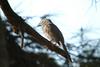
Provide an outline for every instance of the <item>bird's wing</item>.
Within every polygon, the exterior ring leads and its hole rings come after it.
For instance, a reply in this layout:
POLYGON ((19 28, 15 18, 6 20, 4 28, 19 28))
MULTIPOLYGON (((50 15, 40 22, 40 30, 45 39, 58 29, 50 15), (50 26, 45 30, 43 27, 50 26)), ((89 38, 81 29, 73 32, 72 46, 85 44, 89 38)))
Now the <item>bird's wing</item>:
POLYGON ((51 26, 51 31, 56 33, 52 34, 58 38, 58 41, 61 41, 61 46, 62 44, 63 48, 66 52, 67 57, 66 58, 68 59, 66 59, 68 63, 71 63, 72 61, 70 56, 64 43, 64 39, 62 34, 60 30, 58 29, 56 25, 52 24, 51 24, 50 28, 51 26))
POLYGON ((64 39, 62 34, 60 30, 59 30, 57 26, 52 23, 51 25, 50 23, 50 29, 53 33, 53 37, 54 36, 58 39, 58 43, 60 40, 63 44, 64 43, 64 39))

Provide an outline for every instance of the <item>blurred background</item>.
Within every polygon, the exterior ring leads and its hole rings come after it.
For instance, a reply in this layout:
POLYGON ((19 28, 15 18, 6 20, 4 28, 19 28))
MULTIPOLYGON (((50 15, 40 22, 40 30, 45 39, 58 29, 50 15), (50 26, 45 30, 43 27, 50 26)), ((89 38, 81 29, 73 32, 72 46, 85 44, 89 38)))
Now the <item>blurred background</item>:
MULTIPOLYGON (((41 19, 40 17, 41 17, 47 14, 51 16, 46 17, 50 19, 51 19, 56 26, 60 29, 63 35, 65 40, 65 44, 67 44, 68 50, 71 56, 73 62, 72 65, 68 65, 63 57, 54 52, 51 51, 46 48, 42 47, 39 43, 31 38, 28 34, 24 33, 24 42, 25 48, 24 46, 23 50, 20 50, 18 45, 20 45, 20 36, 12 31, 12 27, 8 22, 7 18, 4 15, 1 9, 0 10, 0 22, 3 22, 3 25, 1 26, 5 26, 7 31, 5 32, 7 35, 8 40, 7 41, 7 48, 10 58, 9 60, 11 61, 10 63, 10 67, 50 67, 100 67, 100 27, 100 0, 8 0, 9 3, 14 11, 25 20, 26 23, 28 24, 39 33, 43 36, 45 37, 41 29, 41 27, 37 27, 41 19), (30 54, 34 54, 34 56, 38 56, 41 58, 29 60, 29 58, 27 59, 23 59, 22 56, 24 52, 23 51, 27 52, 30 54), (16 47, 18 48, 15 48, 16 47)), ((1 36, 3 36, 2 34, 1 36)))

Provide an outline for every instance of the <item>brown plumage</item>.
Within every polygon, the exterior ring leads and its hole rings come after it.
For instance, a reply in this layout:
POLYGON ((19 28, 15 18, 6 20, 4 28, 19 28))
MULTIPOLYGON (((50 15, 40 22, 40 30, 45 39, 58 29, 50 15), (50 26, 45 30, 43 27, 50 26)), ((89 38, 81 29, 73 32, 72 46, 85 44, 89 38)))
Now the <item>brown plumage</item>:
POLYGON ((63 46, 64 50, 66 51, 67 57, 67 62, 70 63, 72 62, 70 56, 64 43, 64 39, 62 33, 61 32, 55 24, 53 24, 51 20, 46 18, 42 18, 40 24, 38 24, 42 26, 42 29, 45 35, 48 39, 50 41, 53 43, 63 46))

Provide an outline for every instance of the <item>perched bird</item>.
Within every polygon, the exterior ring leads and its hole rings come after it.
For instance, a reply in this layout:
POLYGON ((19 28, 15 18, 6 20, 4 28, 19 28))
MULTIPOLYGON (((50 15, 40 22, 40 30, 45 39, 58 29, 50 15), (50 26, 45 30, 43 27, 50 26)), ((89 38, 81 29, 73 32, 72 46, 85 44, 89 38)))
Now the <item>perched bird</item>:
POLYGON ((42 17, 40 22, 38 26, 42 26, 42 28, 43 32, 50 42, 51 41, 54 45, 54 43, 59 45, 60 46, 61 45, 64 49, 66 52, 67 58, 67 62, 70 63, 72 62, 71 58, 64 43, 64 38, 61 32, 55 24, 53 24, 51 20, 46 18, 47 17, 42 17))

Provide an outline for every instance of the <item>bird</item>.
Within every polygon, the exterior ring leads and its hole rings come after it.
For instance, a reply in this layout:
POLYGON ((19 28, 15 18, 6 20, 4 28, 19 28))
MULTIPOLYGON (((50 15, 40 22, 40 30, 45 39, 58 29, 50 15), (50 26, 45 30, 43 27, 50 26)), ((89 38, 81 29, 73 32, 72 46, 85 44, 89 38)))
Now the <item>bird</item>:
POLYGON ((46 16, 49 16, 47 15, 43 17, 41 17, 41 20, 39 24, 37 25, 40 26, 41 26, 44 34, 47 38, 50 42, 51 40, 51 43, 58 44, 58 45, 63 47, 63 48, 66 52, 67 57, 67 61, 68 63, 72 63, 71 57, 70 56, 64 43, 64 38, 61 32, 58 28, 51 20, 51 19, 46 18, 46 16))

